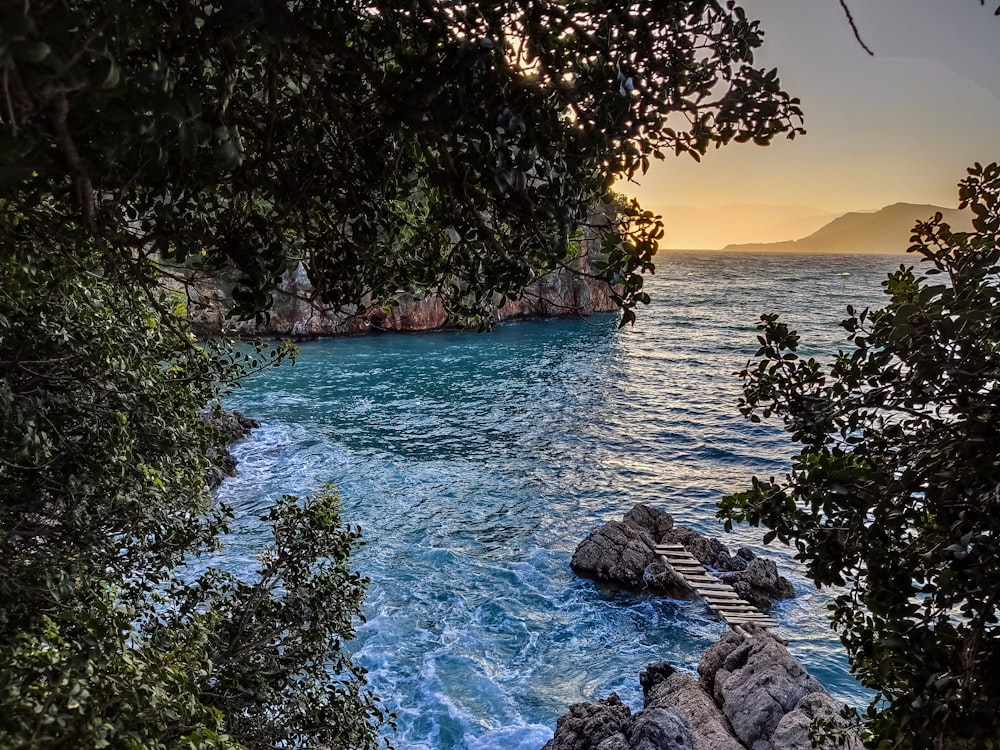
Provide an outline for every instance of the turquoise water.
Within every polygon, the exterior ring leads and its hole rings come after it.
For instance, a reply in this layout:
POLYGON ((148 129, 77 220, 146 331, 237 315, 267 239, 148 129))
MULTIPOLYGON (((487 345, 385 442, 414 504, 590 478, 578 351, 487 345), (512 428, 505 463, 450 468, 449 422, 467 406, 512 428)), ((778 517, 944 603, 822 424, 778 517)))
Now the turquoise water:
MULTIPOLYGON (((702 604, 603 591, 569 571, 571 551, 590 530, 641 502, 662 508, 703 533, 724 536, 713 506, 723 493, 742 488, 752 475, 783 474, 793 449, 776 426, 753 426, 738 416, 739 370, 756 349, 754 324, 761 311, 779 312, 821 352, 837 347, 845 305, 880 304, 880 279, 907 257, 865 256, 741 256, 691 252, 666 255, 648 286, 654 300, 633 328, 617 330, 617 317, 503 324, 488 334, 450 332, 327 340, 303 344, 297 366, 271 371, 232 396, 229 404, 262 421, 262 428, 235 449, 241 472, 219 490, 236 511, 237 521, 223 564, 248 566, 265 538, 255 518, 282 493, 307 494, 332 481, 342 494, 347 520, 363 527, 368 543, 356 557, 357 566, 372 581, 356 648, 377 692, 397 714, 399 728, 392 741, 399 748, 538 748, 550 738, 556 721, 570 703, 618 694, 635 708, 642 704, 637 674, 652 661, 694 671, 700 654, 724 629, 702 604)), ((794 583, 799 597, 777 606, 776 617, 793 653, 836 695, 856 705, 865 701, 825 620, 826 593, 814 591, 786 550, 768 547, 779 567, 794 583)), ((723 541, 760 549, 757 530, 739 529, 723 541)))

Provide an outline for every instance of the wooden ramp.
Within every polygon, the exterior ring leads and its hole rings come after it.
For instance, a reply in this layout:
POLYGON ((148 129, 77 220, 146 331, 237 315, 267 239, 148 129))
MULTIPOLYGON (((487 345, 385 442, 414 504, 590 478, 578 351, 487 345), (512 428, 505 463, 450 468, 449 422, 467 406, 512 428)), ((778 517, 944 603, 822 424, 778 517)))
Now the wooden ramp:
POLYGON ((698 595, 704 599, 710 609, 717 613, 726 623, 733 627, 751 623, 767 627, 776 627, 778 623, 738 596, 731 586, 710 575, 697 559, 681 544, 662 544, 655 547, 655 552, 663 558, 666 564, 685 580, 698 595))

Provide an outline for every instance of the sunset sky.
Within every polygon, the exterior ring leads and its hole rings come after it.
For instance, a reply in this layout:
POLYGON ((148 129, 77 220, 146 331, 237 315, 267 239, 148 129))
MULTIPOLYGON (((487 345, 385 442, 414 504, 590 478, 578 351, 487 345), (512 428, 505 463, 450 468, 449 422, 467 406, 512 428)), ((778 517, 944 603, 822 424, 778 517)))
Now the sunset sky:
POLYGON ((877 54, 871 58, 857 43, 838 0, 742 0, 749 16, 761 19, 766 39, 755 60, 759 67, 777 67, 786 90, 802 99, 807 135, 794 141, 781 140, 766 148, 734 144, 709 153, 699 165, 686 156, 655 163, 637 185, 620 186, 623 191, 641 199, 645 207, 664 214, 667 225, 666 247, 720 247, 728 242, 791 240, 824 223, 834 214, 854 210, 871 210, 900 201, 956 206, 956 185, 970 163, 1000 160, 1000 16, 993 15, 998 3, 992 0, 982 7, 977 0, 848 0, 863 39, 877 54), (755 212, 746 205, 788 207, 755 212))

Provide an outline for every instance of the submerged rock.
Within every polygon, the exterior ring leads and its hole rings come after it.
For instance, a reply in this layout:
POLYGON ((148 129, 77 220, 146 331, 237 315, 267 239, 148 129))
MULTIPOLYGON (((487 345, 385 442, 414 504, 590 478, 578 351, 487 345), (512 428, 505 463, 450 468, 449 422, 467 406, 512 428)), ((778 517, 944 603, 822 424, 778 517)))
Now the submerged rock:
POLYGON ((639 503, 626 513, 622 521, 610 521, 591 532, 576 548, 570 566, 577 573, 606 585, 688 599, 694 595, 690 586, 659 559, 655 552, 655 546, 662 543, 681 544, 701 563, 731 585, 738 594, 758 608, 770 609, 773 599, 794 598, 794 589, 787 579, 779 575, 775 562, 758 557, 749 549, 741 548, 734 554, 718 539, 703 536, 688 528, 676 526, 669 513, 639 503))
POLYGON ((840 717, 841 705, 765 630, 749 626, 746 633, 728 632, 706 651, 698 666, 699 678, 675 670, 670 664, 650 665, 640 678, 644 694, 644 708, 634 714, 613 694, 603 702, 575 704, 558 722, 554 736, 542 750, 792 750, 814 750, 808 731, 813 720, 823 719, 841 728, 843 744, 831 739, 819 749, 862 750, 859 739, 840 717))

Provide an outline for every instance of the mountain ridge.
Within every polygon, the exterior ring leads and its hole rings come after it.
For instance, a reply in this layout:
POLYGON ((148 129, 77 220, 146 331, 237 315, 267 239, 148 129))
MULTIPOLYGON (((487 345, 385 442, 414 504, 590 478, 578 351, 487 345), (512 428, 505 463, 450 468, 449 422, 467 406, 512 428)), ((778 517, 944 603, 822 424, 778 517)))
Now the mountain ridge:
POLYGON ((910 239, 914 226, 918 221, 928 220, 939 211, 954 230, 967 231, 971 229, 971 215, 960 210, 927 204, 915 204, 899 202, 871 212, 848 212, 834 219, 807 236, 794 240, 766 243, 742 243, 725 245, 724 250, 738 252, 846 253, 867 254, 903 254, 911 244, 910 239))

